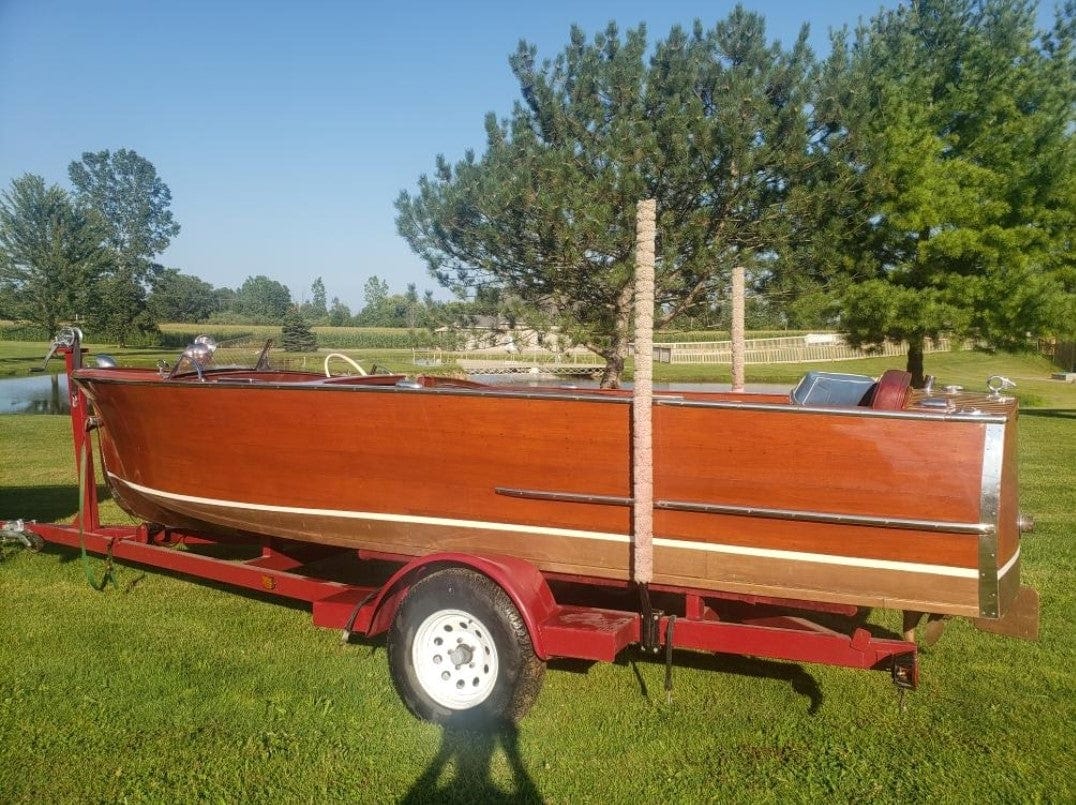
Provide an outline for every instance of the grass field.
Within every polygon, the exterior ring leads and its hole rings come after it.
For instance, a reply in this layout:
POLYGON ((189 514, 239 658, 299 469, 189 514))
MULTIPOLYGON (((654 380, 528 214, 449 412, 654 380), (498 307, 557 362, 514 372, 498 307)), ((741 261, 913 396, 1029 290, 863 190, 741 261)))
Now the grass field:
MULTIPOLYGON (((1076 386, 1049 382, 1034 360, 961 354, 945 367, 944 380, 978 387, 991 369, 1016 376, 1029 403, 1020 420, 1021 506, 1036 517, 1036 531, 1024 539, 1024 579, 1042 594, 1042 637, 1034 644, 976 632, 966 621, 954 621, 939 645, 921 652, 922 685, 902 710, 885 674, 679 652, 672 701, 665 701, 662 664, 628 653, 620 663, 592 665, 553 663, 535 709, 516 729, 487 734, 451 732, 414 720, 395 697, 381 641, 342 646, 337 633, 313 628, 307 610, 132 567, 119 570, 120 588, 101 593, 89 588, 76 552, 50 548, 41 554, 8 553, 0 569, 0 802, 143 801, 356 801, 461 802, 788 801, 1073 802, 1076 789, 1076 386)), ((0 416, 0 516, 66 520, 78 504, 68 421, 60 416, 0 416)), ((896 630, 900 616, 876 612, 874 622, 896 630)), ((127 521, 111 502, 104 503, 105 521, 127 521)))

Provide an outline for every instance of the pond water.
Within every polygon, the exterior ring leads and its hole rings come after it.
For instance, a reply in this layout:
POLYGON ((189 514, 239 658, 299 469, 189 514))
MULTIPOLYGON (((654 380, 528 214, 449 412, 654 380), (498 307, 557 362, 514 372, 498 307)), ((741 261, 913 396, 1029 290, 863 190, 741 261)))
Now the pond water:
POLYGON ((39 414, 66 414, 70 410, 66 376, 61 374, 42 374, 19 378, 0 379, 0 414, 34 413, 39 414))

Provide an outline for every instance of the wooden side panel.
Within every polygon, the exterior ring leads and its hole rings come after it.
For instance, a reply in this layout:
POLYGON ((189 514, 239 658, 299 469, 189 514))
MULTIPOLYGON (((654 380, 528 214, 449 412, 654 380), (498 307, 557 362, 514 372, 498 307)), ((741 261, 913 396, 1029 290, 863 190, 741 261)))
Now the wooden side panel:
POLYGON ((847 514, 978 523, 984 427, 975 423, 856 417, 823 413, 774 415, 770 410, 728 409, 715 416, 713 409, 658 406, 655 441, 657 498, 758 507, 836 512, 847 514))
MULTIPOLYGON (((548 571, 623 579, 630 575, 630 506, 505 496, 497 487, 628 500, 630 487, 630 408, 619 394, 596 395, 589 400, 322 385, 288 388, 196 383, 123 383, 115 373, 92 387, 111 472, 123 480, 121 497, 138 516, 179 526, 255 530, 286 537, 406 555, 448 550, 512 553, 548 571)), ((968 524, 980 522, 983 425, 979 423, 794 412, 747 407, 707 408, 658 405, 655 409, 656 496, 658 500, 968 524)), ((976 615, 977 535, 664 510, 655 513, 655 581, 701 588, 976 615)))
POLYGON ((859 557, 886 561, 935 564, 972 569, 977 567, 979 535, 929 532, 922 530, 888 529, 875 526, 804 522, 791 522, 767 518, 659 510, 656 514, 656 534, 684 541, 770 549, 789 552, 818 553, 839 557, 859 557))
POLYGON ((97 391, 97 404, 123 463, 117 474, 140 485, 182 494, 236 501, 261 500, 278 506, 396 513, 457 519, 500 521, 628 534, 627 508, 515 499, 496 494, 496 486, 629 496, 627 404, 480 397, 399 390, 269 390, 191 385, 178 390, 160 385, 130 386, 101 384, 97 391))
MULTIPOLYGON (((970 524, 979 524, 984 427, 978 423, 899 419, 867 419, 838 414, 808 413, 777 415, 765 410, 733 409, 714 417, 712 409, 659 406, 656 431, 656 499, 710 505, 970 524)), ((701 564, 685 552, 659 568, 682 581, 704 575, 728 584, 780 586, 809 598, 878 602, 884 606, 908 606, 914 600, 930 611, 977 613, 979 535, 812 522, 679 511, 658 511, 656 532, 679 540, 800 554, 799 561, 777 562, 735 554, 709 551, 701 564), (879 560, 862 566, 830 564, 811 560, 814 555, 879 560), (960 576, 945 575, 955 568, 967 571, 960 576)))

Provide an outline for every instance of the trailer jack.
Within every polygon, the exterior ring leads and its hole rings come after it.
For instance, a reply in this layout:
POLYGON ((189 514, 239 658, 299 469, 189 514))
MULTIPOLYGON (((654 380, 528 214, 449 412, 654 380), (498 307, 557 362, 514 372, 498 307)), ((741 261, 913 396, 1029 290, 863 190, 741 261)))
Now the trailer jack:
POLYGON ((20 519, 9 521, 0 521, 0 560, 3 560, 3 548, 11 546, 19 547, 37 553, 44 547, 44 540, 36 533, 26 528, 26 521, 20 519))
POLYGON ((906 711, 906 702, 905 693, 916 689, 918 685, 918 668, 917 657, 913 652, 906 654, 894 654, 891 659, 891 679, 898 693, 898 705, 901 712, 906 711))
POLYGON ((641 582, 638 586, 640 597, 640 638, 639 645, 642 652, 652 654, 657 654, 661 651, 660 630, 660 623, 664 613, 660 610, 653 609, 649 593, 649 585, 641 582))

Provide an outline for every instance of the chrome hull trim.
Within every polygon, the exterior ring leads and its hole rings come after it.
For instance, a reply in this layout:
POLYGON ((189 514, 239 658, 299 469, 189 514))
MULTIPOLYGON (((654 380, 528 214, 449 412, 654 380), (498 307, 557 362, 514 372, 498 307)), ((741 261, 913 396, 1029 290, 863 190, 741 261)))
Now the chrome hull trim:
POLYGON ((893 410, 878 410, 862 407, 829 407, 771 403, 711 401, 654 398, 654 405, 699 408, 716 408, 720 409, 777 411, 788 413, 912 420, 954 421, 973 422, 983 424, 1000 424, 1005 422, 1005 417, 996 415, 971 414, 955 412, 942 414, 929 411, 893 410))
MULTIPOLYGON (((1004 459, 1005 437, 1005 421, 998 423, 988 423, 985 428, 980 499, 980 521, 992 524, 993 528, 980 536, 978 556, 979 574, 979 594, 980 616, 986 618, 996 618, 999 614, 999 579, 1001 575, 998 565, 998 534, 1002 473, 1004 459)), ((1007 569, 1013 565, 1009 562, 1007 569)))
MULTIPOLYGON (((789 521, 861 526, 930 532, 980 535, 992 532, 995 526, 989 523, 969 523, 934 520, 870 516, 806 510, 795 510, 706 503, 687 501, 657 500, 654 504, 654 509, 748 517, 789 521)), ((516 498, 602 505, 631 506, 634 502, 633 497, 627 497, 545 490, 496 487, 495 493, 516 498)))
MULTIPOLYGON (((550 387, 546 390, 508 389, 419 388, 376 385, 337 385, 330 383, 286 382, 251 382, 243 388, 272 391, 297 391, 327 393, 395 393, 562 401, 630 405, 632 397, 580 392, 568 388, 550 387)), ((732 410, 773 411, 798 414, 869 418, 975 422, 980 424, 1005 422, 1004 416, 952 412, 875 410, 863 407, 837 407, 809 406, 770 402, 693 400, 685 399, 680 393, 657 391, 652 402, 656 406, 675 406, 732 410)), ((134 386, 163 386, 169 388, 197 389, 202 393, 214 388, 236 388, 236 382, 218 382, 210 375, 209 381, 202 383, 177 379, 164 385, 156 375, 145 379, 113 378, 93 375, 92 383, 111 383, 134 386)), ((89 393, 89 383, 75 374, 73 380, 89 393)))
POLYGON ((498 494, 510 497, 558 502, 585 503, 600 505, 629 506, 633 505, 634 501, 633 497, 628 497, 566 492, 500 487, 495 487, 494 491, 498 494))
POLYGON ((984 534, 993 532, 994 525, 986 523, 967 523, 920 519, 893 518, 800 510, 776 509, 678 501, 657 501, 654 508, 678 511, 695 512, 826 524, 866 526, 882 528, 958 534, 984 534))

